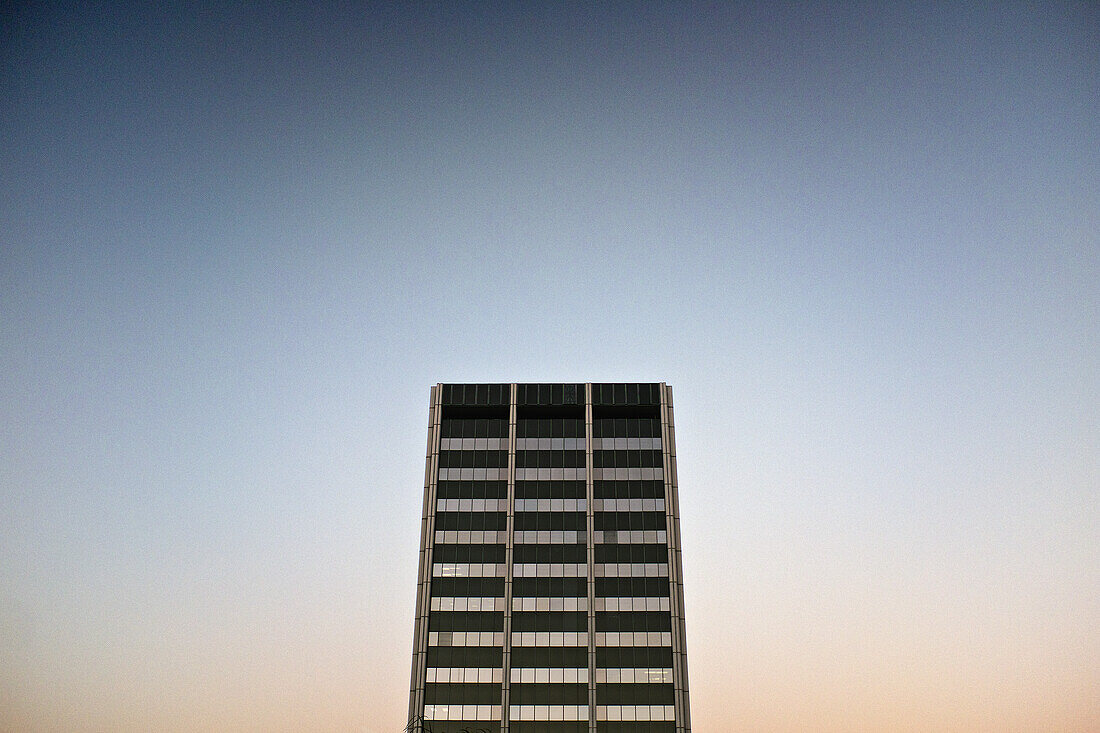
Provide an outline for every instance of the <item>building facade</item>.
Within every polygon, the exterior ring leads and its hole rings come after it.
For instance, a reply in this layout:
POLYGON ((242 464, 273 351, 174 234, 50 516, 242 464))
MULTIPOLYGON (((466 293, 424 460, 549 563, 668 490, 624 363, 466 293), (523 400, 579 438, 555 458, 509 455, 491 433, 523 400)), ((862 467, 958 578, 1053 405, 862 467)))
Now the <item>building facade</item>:
POLYGON ((410 701, 410 730, 457 733, 689 733, 690 727, 672 391, 664 384, 589 384, 438 384, 431 391, 410 701))

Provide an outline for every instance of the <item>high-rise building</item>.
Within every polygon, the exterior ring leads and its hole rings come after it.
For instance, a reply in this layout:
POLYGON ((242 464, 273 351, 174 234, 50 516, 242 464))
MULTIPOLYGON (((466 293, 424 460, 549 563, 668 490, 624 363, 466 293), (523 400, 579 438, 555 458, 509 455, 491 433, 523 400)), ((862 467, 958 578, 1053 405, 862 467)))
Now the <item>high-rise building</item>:
POLYGON ((690 727, 672 392, 666 384, 588 384, 438 384, 431 392, 410 702, 410 729, 446 733, 689 733, 690 727))

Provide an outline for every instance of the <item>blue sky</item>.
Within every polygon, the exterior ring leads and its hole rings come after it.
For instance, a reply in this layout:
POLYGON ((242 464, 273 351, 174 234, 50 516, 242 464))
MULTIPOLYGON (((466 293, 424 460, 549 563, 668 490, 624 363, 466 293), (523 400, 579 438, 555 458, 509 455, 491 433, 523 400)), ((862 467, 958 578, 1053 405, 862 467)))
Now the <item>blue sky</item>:
POLYGON ((699 730, 1093 730, 1098 723, 1100 555, 1100 342, 1100 14, 1086 3, 910 7, 899 4, 617 4, 220 7, 113 3, 9 7, 0 26, 0 505, 0 723, 17 730, 398 730, 404 725, 428 388, 439 381, 666 381, 675 387, 694 717, 699 730))

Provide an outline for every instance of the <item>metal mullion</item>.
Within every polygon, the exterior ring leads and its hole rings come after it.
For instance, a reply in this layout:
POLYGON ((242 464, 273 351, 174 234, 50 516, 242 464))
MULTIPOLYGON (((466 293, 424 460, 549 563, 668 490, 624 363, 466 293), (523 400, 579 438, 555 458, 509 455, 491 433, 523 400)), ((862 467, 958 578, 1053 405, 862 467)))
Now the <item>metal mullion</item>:
POLYGON ((588 625, 587 633, 588 647, 588 720, 590 733, 596 733, 596 682, 595 625, 594 553, 594 492, 593 469, 593 422, 592 383, 585 383, 585 426, 586 538, 588 625))
POLYGON ((516 464, 517 402, 517 385, 513 382, 510 386, 509 411, 508 465, 506 544, 506 564, 503 653, 502 666, 502 695, 501 728, 502 733, 508 733, 510 725, 509 713, 510 675, 511 629, 514 537, 514 513, 516 464))
POLYGON ((678 494, 676 466, 674 420, 671 388, 661 383, 662 457, 666 499, 666 533, 669 551, 672 556, 669 563, 670 603, 672 614, 673 667, 676 703, 676 724, 678 733, 690 733, 690 716, 688 690, 682 573, 682 559, 680 545, 678 494))

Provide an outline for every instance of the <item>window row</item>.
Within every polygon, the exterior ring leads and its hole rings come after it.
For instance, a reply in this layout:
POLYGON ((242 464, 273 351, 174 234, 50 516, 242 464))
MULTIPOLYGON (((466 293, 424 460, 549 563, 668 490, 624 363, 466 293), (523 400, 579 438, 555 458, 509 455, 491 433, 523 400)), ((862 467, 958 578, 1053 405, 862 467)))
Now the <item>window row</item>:
POLYGON ((587 563, 525 563, 513 565, 513 578, 560 577, 587 577, 587 563))
MULTIPOLYGON (((431 611, 429 617, 429 631, 446 632, 502 632, 504 628, 504 611, 495 611, 466 612, 458 611, 431 611)), ((458 646, 471 644, 452 644, 458 646)))
POLYGON ((434 704, 500 704, 502 697, 502 685, 498 683, 438 683, 428 682, 425 687, 425 704, 434 704))
POLYGON ((637 646, 596 646, 595 651, 597 668, 671 668, 673 664, 673 654, 670 646, 655 646, 651 647, 637 646))
POLYGON ((619 577, 609 578, 594 578, 595 596, 608 598, 635 597, 652 597, 669 596, 669 578, 657 577, 619 577))
POLYGON ((511 651, 510 664, 511 668, 588 668, 588 647, 535 647, 513 647, 511 651))
POLYGON ((430 667, 426 669, 426 683, 494 683, 499 684, 503 682, 503 668, 444 668, 430 667))
POLYGON ((517 468, 515 475, 516 481, 567 481, 582 480, 586 478, 586 470, 583 464, 579 467, 565 467, 517 468))
POLYGON ((656 684, 646 683, 624 684, 596 684, 596 701, 602 705, 675 705, 675 687, 671 684, 656 684))
POLYGON ((666 515, 662 512, 594 512, 594 530, 599 531, 666 530, 666 515))
POLYGON ((497 721, 501 720, 502 707, 499 703, 494 705, 471 705, 425 704, 423 718, 428 721, 447 720, 464 721, 497 721))
POLYGON ((456 611, 465 612, 470 611, 474 612, 485 611, 504 611, 508 605, 504 598, 454 597, 432 597, 430 601, 430 611, 456 611))
POLYGON ((600 632, 660 632, 671 631, 671 614, 667 611, 619 611, 595 612, 595 631, 600 632))
POLYGON ((667 577, 669 573, 668 563, 598 563, 593 566, 593 577, 667 577))
POLYGON ((583 544, 521 544, 513 546, 513 560, 514 564, 527 563, 587 563, 587 547, 583 544))
POLYGON ((442 437, 438 448, 442 451, 465 451, 508 450, 509 446, 509 439, 505 437, 479 438, 454 438, 442 437))
POLYGON ((586 531, 582 530, 529 530, 514 532, 513 539, 516 544, 574 544, 586 542, 586 531))
POLYGON ((439 468, 508 468, 508 450, 485 450, 479 451, 457 450, 441 450, 439 454, 439 468))
POLYGON ((525 437, 517 438, 516 445, 516 450, 541 450, 545 451, 578 450, 582 452, 586 450, 586 441, 584 436, 578 437, 525 437))
POLYGON ((485 512, 481 513, 467 512, 437 512, 435 516, 435 531, 453 531, 490 530, 503 531, 507 529, 507 512, 485 512))
POLYGON ((584 481, 552 481, 548 480, 536 481, 517 480, 515 484, 515 499, 582 499, 586 498, 586 486, 584 481))
POLYGON ((427 667, 484 668, 503 667, 503 647, 449 646, 429 646, 426 652, 427 667))
POLYGON ((593 468, 644 468, 661 467, 663 463, 663 456, 661 450, 597 450, 593 452, 593 468))
MULTIPOLYGON (((623 722, 597 721, 596 733, 676 733, 677 729, 675 721, 671 720, 666 722, 623 722)), ((476 733, 494 733, 489 731, 479 728, 476 733)), ((442 733, 451 733, 447 731, 442 733)))
MULTIPOLYGON (((511 616, 511 631, 516 632, 583 632, 588 630, 588 615, 586 611, 559 612, 541 611, 528 612, 514 610, 511 616)), ((621 630, 617 628, 608 630, 621 630)))
POLYGON ((516 498, 515 503, 515 512, 540 512, 579 511, 583 512, 587 510, 587 501, 583 498, 516 498))
POLYGON ((453 481, 447 480, 437 482, 436 495, 437 499, 507 499, 508 493, 508 484, 506 480, 488 481, 453 481))
POLYGON ((607 530, 605 531, 594 531, 593 536, 593 542, 597 544, 662 544, 667 543, 667 534, 665 530, 607 530))
POLYGON ((633 499, 663 499, 665 495, 663 477, 659 479, 618 481, 614 480, 594 480, 594 499, 600 499, 626 498, 633 499))
POLYGON ((597 611, 670 611, 670 597, 665 597, 602 597, 593 599, 593 609, 597 611))
POLYGON ((567 418, 552 418, 530 419, 519 418, 517 422, 517 438, 578 438, 583 439, 585 435, 585 425, 583 419, 567 418))
POLYGON ((508 426, 508 420, 503 418, 444 418, 441 422, 441 439, 490 438, 500 438, 507 439, 509 431, 508 426))
MULTIPOLYGON (((495 544, 507 542, 508 535, 507 530, 438 530, 434 534, 434 541, 437 545, 450 544, 495 544)), ((572 541, 576 543, 575 537, 572 541)))
POLYGON ((595 683, 650 683, 654 684, 663 683, 673 683, 673 668, 623 668, 621 669, 596 669, 595 674, 595 683))
POLYGON ((584 450, 525 450, 516 450, 516 467, 529 469, 534 468, 583 468, 586 464, 586 455, 584 450))
POLYGON ((433 577, 447 578, 470 577, 507 577, 507 564, 500 563, 433 563, 432 572, 433 577))
POLYGON ((665 512, 665 503, 663 498, 605 498, 603 499, 594 499, 593 504, 594 511, 614 511, 623 512, 628 511, 665 512))
POLYGON ((596 563, 663 563, 668 561, 668 549, 666 544, 631 544, 617 545, 599 544, 594 546, 594 558, 596 563))
POLYGON ((530 684, 535 683, 578 683, 587 684, 589 680, 589 671, 587 667, 577 668, 519 668, 513 665, 510 671, 510 682, 530 684))
POLYGON ((661 421, 656 418, 598 418, 592 421, 593 438, 658 438, 662 437, 661 421))
POLYGON ((565 597, 561 598, 543 597, 513 597, 512 602, 512 612, 521 611, 588 611, 587 597, 565 597))
POLYGON ((597 648, 604 647, 670 647, 672 643, 671 638, 671 632, 595 632, 594 637, 594 642, 597 648))
POLYGON ((429 631, 428 636, 429 647, 435 646, 442 647, 498 647, 503 646, 504 638, 503 632, 463 632, 459 631, 453 632, 443 632, 429 631))
POLYGON ((481 499, 463 498, 437 498, 436 507, 437 512, 447 511, 452 512, 494 512, 501 511, 506 512, 508 508, 508 499, 504 498, 481 499))
POLYGON ((435 544, 432 550, 432 558, 434 562, 451 563, 506 563, 506 546, 502 544, 435 544))
POLYGON ((588 632, 529 632, 511 632, 511 642, 514 647, 520 646, 525 647, 567 647, 586 646, 588 642, 588 632))
POLYGON ((626 467, 608 468, 593 468, 592 476, 594 480, 613 480, 617 481, 628 480, 654 480, 663 479, 664 474, 662 468, 651 468, 626 467))
POLYGON ((498 468, 439 468, 437 478, 441 481, 488 481, 508 480, 508 467, 502 467, 498 468))
POLYGON ((555 720, 568 721, 583 721, 588 720, 588 705, 509 705, 509 720, 522 721, 551 721, 555 720))
POLYGON ((559 705, 563 704, 584 705, 588 703, 588 684, 569 684, 519 683, 510 686, 509 697, 510 705, 530 704, 539 705, 559 705))
MULTIPOLYGON (((524 577, 522 578, 514 578, 512 584, 512 594, 514 598, 543 597, 587 597, 587 579, 583 577, 540 577, 530 578, 524 577)), ((657 580, 655 579, 642 579, 646 580, 657 580)))
MULTIPOLYGON (((589 733, 589 724, 587 720, 577 721, 516 721, 512 720, 509 725, 509 733, 589 733)), ((480 729, 469 733, 483 733, 480 729)), ((484 733, 495 733, 492 730, 484 733)))
POLYGON ((662 440, 660 436, 653 437, 593 437, 592 444, 593 450, 662 450, 662 440))
POLYGON ((430 589, 432 596, 445 597, 475 597, 479 598, 496 597, 503 597, 505 588, 505 578, 499 577, 432 577, 430 589))
MULTIPOLYGON (((675 721, 675 706, 673 704, 661 705, 596 705, 595 720, 602 721, 675 721)), ((637 728, 630 728, 631 731, 637 731, 637 728)))
MULTIPOLYGON (((586 514, 582 512, 534 512, 527 511, 516 513, 514 517, 514 531, 560 530, 585 531, 587 524, 586 514)), ((636 529, 657 529, 658 527, 640 527, 636 529)), ((606 527, 610 529, 615 529, 618 527, 606 527)))

